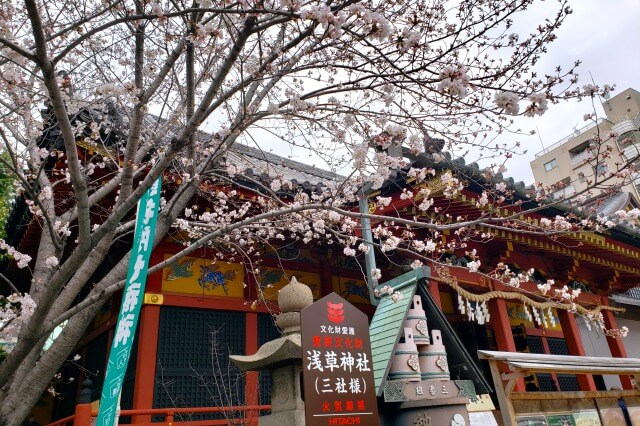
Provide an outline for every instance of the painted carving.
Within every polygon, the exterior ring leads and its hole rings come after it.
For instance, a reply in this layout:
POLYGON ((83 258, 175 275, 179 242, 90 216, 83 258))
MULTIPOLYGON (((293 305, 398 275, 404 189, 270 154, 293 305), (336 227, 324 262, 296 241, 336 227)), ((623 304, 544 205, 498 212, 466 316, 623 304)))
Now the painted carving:
POLYGON ((448 367, 447 363, 447 359, 446 355, 440 355, 437 360, 436 363, 436 364, 442 371, 446 371, 448 367))
POLYGON ((281 260, 290 260, 299 259, 300 255, 300 248, 297 246, 292 244, 292 245, 283 246, 276 249, 276 253, 281 260))
POLYGON ((341 267, 348 269, 356 270, 360 271, 361 270, 361 266, 357 259, 354 257, 349 256, 341 259, 341 267))
POLYGON ((414 418, 413 423, 414 425, 419 426, 430 426, 432 425, 431 421, 431 417, 427 416, 427 412, 424 412, 420 413, 414 418))
POLYGON ((200 276, 198 279, 198 283, 203 289, 212 290, 218 287, 222 287, 225 294, 228 294, 228 290, 226 285, 226 281, 230 281, 236 278, 236 271, 229 271, 223 272, 218 270, 217 266, 204 266, 200 265, 200 276))
POLYGON ((272 286, 280 281, 284 275, 284 271, 275 269, 271 270, 267 269, 262 269, 260 275, 259 284, 262 289, 268 288, 272 286))
POLYGON ((423 335, 427 335, 428 332, 427 325, 426 321, 421 319, 418 322, 416 325, 416 329, 423 335))
POLYGON ((191 259, 187 258, 179 261, 168 267, 169 271, 166 278, 167 281, 172 281, 181 278, 188 278, 193 276, 193 272, 192 267, 196 259, 191 259))
POLYGON ((350 296, 358 296, 364 299, 369 300, 369 292, 366 284, 359 285, 355 280, 350 280, 345 282, 345 289, 340 296, 347 298, 350 296))
POLYGON ((409 356, 409 357, 407 360, 407 364, 411 367, 413 371, 418 371, 419 369, 419 359, 417 355, 413 354, 409 356))

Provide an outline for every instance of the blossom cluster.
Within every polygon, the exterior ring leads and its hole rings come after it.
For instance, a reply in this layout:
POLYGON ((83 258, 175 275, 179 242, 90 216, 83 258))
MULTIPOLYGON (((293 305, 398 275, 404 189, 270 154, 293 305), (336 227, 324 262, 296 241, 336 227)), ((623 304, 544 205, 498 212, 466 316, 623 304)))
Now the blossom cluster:
POLYGON ((525 110, 524 115, 529 117, 533 117, 536 115, 544 115, 548 108, 547 96, 542 93, 534 93, 528 97, 530 103, 525 110))
POLYGON ((495 102, 497 107, 502 110, 509 115, 517 115, 519 112, 519 99, 517 95, 513 93, 507 92, 495 93, 495 102))
POLYGON ((11 339, 17 336, 23 324, 27 322, 33 313, 36 305, 30 295, 26 293, 22 294, 14 293, 8 296, 0 296, 0 336, 4 339, 11 339))
POLYGON ((504 284, 515 288, 519 288, 521 284, 527 282, 532 281, 532 277, 535 271, 533 268, 526 271, 515 272, 510 269, 509 265, 505 264, 501 262, 497 265, 496 269, 492 272, 491 276, 496 279, 500 281, 504 284))
POLYGON ((21 269, 27 267, 32 258, 29 255, 21 253, 14 248, 7 244, 4 240, 0 239, 0 249, 6 252, 8 256, 9 256, 15 260, 17 267, 21 269))
POLYGON ((614 338, 622 338, 626 337, 629 333, 629 331, 628 327, 624 326, 619 329, 607 329, 604 331, 605 335, 614 338))
POLYGON ((390 297, 394 304, 403 299, 403 294, 397 291, 392 287, 388 285, 384 285, 384 286, 374 289, 374 295, 376 298, 380 298, 384 296, 390 296, 390 297))
POLYGON ((439 75, 441 80, 438 86, 438 91, 449 94, 450 96, 462 99, 468 95, 470 86, 470 78, 464 65, 458 63, 458 64, 451 66, 447 66, 442 69, 439 75))
POLYGON ((582 290, 578 288, 574 289, 570 289, 566 284, 562 289, 554 289, 555 296, 565 302, 569 303, 573 303, 579 296, 582 290))

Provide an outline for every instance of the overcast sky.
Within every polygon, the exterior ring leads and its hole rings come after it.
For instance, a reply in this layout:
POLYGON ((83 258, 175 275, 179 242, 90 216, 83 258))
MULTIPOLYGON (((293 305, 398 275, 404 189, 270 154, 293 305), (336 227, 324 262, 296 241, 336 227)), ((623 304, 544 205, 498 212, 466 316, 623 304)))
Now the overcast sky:
MULTIPOLYGON (((558 38, 552 45, 540 64, 540 71, 550 71, 558 65, 562 65, 564 70, 576 60, 581 60, 582 64, 578 70, 581 86, 591 82, 591 75, 597 85, 616 84, 614 95, 629 87, 640 90, 640 0, 577 0, 570 3, 574 13, 568 17, 565 23, 558 33, 558 38)), ((522 129, 538 129, 539 135, 528 137, 517 137, 529 151, 522 157, 512 159, 507 165, 506 175, 533 184, 533 177, 529 164, 536 153, 549 146, 573 132, 574 126, 581 127, 586 124, 583 120, 584 115, 593 111, 590 100, 580 102, 564 102, 558 105, 552 105, 544 116, 533 118, 522 118, 518 123, 522 129)), ((534 10, 530 10, 533 19, 542 20, 548 13, 545 9, 545 5, 550 3, 555 6, 555 2, 543 2, 534 10)), ((598 102, 598 115, 604 114, 598 102)))
MULTIPOLYGON (((559 38, 550 45, 548 53, 543 55, 537 66, 538 75, 552 74, 559 64, 564 70, 568 69, 579 59, 582 63, 578 69, 580 86, 594 82, 601 86, 605 84, 617 85, 612 96, 630 87, 640 91, 640 0, 571 0, 570 5, 574 12, 566 20, 557 34, 559 38)), ((506 164, 507 170, 504 175, 529 184, 535 183, 529 164, 538 152, 572 133, 575 127, 582 127, 587 124, 583 119, 584 115, 593 112, 591 99, 581 101, 573 101, 552 105, 544 115, 533 118, 517 117, 515 127, 527 132, 537 130, 537 134, 533 136, 505 134, 495 141, 510 144, 516 141, 521 142, 526 154, 512 158, 506 164)), ((555 0, 543 0, 519 16, 513 29, 522 33, 522 38, 547 18, 554 17, 557 12, 558 4, 555 0)), ((268 148, 271 152, 326 169, 326 164, 306 152, 302 154, 287 144, 273 143, 268 148)), ((600 102, 596 100, 599 116, 604 115, 600 102)), ((481 166, 500 161, 493 159, 481 162, 481 166)), ((474 158, 467 158, 467 163, 478 160, 474 158)), ((344 169, 338 173, 349 174, 344 169)), ((521 111, 526 103, 521 102, 521 111)))

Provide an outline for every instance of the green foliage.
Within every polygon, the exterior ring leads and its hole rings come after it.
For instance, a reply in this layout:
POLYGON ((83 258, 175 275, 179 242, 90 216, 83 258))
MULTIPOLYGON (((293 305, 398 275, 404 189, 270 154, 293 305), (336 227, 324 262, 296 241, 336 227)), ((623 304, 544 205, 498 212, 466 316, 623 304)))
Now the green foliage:
MULTIPOLYGON (((4 164, 0 161, 0 238, 6 238, 6 230, 5 228, 14 195, 14 191, 13 178, 11 173, 4 164)), ((0 150, 0 156, 1 158, 10 162, 10 157, 7 151, 0 150)))

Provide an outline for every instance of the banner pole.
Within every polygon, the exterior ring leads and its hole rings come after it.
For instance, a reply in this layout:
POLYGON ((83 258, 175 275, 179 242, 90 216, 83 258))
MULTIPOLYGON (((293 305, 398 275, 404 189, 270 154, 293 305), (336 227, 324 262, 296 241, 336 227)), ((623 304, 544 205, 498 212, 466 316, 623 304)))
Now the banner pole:
POLYGON ((136 221, 133 244, 131 249, 127 277, 123 292, 121 306, 117 321, 108 361, 100 402, 100 406, 95 426, 113 426, 118 424, 120 408, 120 397, 135 334, 143 302, 149 261, 153 246, 156 224, 160 205, 161 177, 159 177, 152 186, 147 190, 138 203, 136 214, 136 221))

